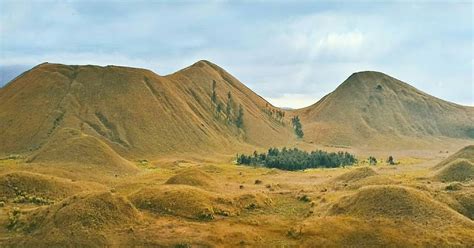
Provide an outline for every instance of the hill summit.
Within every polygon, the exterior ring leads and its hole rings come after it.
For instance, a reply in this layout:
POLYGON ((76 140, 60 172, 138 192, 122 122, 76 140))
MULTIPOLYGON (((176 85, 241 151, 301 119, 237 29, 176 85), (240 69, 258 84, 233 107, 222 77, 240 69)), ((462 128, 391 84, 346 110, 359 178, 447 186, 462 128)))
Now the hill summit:
POLYGON ((429 137, 446 137, 470 139, 474 138, 474 108, 462 106, 433 97, 413 87, 406 83, 382 73, 371 71, 365 71, 353 74, 332 92, 313 105, 297 111, 301 116, 306 125, 304 130, 308 140, 343 145, 353 145, 376 144, 380 145, 402 141, 407 145, 416 139, 420 140, 429 137))

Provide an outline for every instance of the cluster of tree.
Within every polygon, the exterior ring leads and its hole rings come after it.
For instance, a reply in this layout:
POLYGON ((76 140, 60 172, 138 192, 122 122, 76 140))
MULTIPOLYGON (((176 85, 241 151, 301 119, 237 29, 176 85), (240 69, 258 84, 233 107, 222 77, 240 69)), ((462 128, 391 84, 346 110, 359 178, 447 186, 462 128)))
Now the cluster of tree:
POLYGON ((285 116, 285 112, 281 110, 272 108, 267 102, 265 110, 264 111, 268 116, 282 123, 283 125, 283 119, 285 116))
POLYGON ((224 108, 224 104, 220 102, 217 97, 216 88, 216 82, 214 79, 212 83, 211 94, 211 101, 215 109, 215 117, 219 119, 223 113, 226 119, 229 124, 235 124, 238 128, 242 128, 244 124, 243 116, 244 112, 243 106, 239 103, 238 108, 235 108, 235 103, 232 97, 231 92, 228 92, 227 96, 227 100, 225 104, 225 110, 224 108))
MULTIPOLYGON (((395 158, 394 160, 393 156, 389 156, 387 160, 386 159, 386 163, 390 165, 395 165, 400 163, 395 162, 395 158)), ((370 165, 376 165, 378 162, 376 158, 371 156, 368 159, 369 166, 370 165)))
POLYGON ((291 120, 294 131, 298 138, 303 138, 304 134, 302 129, 302 125, 300 121, 299 116, 294 116, 291 120))
POLYGON ((296 148, 288 149, 285 147, 280 150, 277 148, 270 148, 267 153, 257 153, 256 151, 251 155, 237 154, 237 164, 248 165, 262 166, 270 168, 276 168, 284 170, 303 170, 309 168, 334 168, 353 164, 357 162, 357 160, 354 155, 346 152, 331 152, 331 153, 319 150, 313 151, 309 153, 296 148))

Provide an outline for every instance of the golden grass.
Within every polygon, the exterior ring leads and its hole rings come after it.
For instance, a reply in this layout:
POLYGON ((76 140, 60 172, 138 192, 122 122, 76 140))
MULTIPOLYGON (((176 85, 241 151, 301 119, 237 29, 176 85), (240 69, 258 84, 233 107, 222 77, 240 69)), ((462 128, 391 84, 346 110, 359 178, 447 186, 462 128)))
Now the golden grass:
POLYGON ((191 168, 193 169, 183 169, 185 170, 179 172, 178 174, 173 176, 166 181, 166 184, 177 184, 195 186, 208 187, 214 184, 215 183, 213 178, 207 173, 195 168, 191 168))
POLYGON ((459 181, 468 181, 474 179, 474 164, 469 161, 465 159, 457 159, 445 165, 436 175, 435 178, 442 181, 446 182, 459 181))
POLYGON ((46 144, 37 152, 29 158, 29 162, 44 163, 71 163, 76 165, 74 166, 94 165, 96 167, 96 171, 105 171, 120 174, 134 173, 138 172, 137 167, 122 157, 109 147, 106 143, 95 137, 85 134, 78 130, 69 128, 63 128, 46 144))
POLYGON ((358 167, 354 169, 339 176, 334 179, 335 181, 346 182, 346 183, 353 182, 363 179, 373 176, 377 175, 377 174, 372 168, 368 167, 358 167))
POLYGON ((114 195, 109 192, 88 192, 75 195, 53 205, 28 212, 20 220, 13 228, 17 232, 23 232, 28 235, 24 238, 10 240, 10 245, 30 247, 31 246, 39 247, 62 246, 108 246, 114 243, 113 236, 109 235, 110 231, 119 228, 125 228, 136 223, 140 222, 141 218, 140 214, 130 202, 123 197, 114 195))
POLYGON ((56 200, 65 198, 73 194, 86 190, 94 189, 95 187, 83 182, 79 183, 66 179, 34 173, 19 171, 21 172, 13 172, 0 175, 0 192, 2 196, 10 199, 21 196, 27 197, 28 196, 34 196, 52 200, 56 200))
POLYGON ((384 185, 386 186, 367 186, 360 189, 355 193, 343 198, 332 206, 328 213, 330 215, 339 215, 354 216, 366 218, 383 218, 398 219, 431 223, 442 223, 446 224, 451 223, 456 223, 464 226, 468 221, 456 212, 444 205, 432 199, 426 194, 412 188, 400 186, 384 185))

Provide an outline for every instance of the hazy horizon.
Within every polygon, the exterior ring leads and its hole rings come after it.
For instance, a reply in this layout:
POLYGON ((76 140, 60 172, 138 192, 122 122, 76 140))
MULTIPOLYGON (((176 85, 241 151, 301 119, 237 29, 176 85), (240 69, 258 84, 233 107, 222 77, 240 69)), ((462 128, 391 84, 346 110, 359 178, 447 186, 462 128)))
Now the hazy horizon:
POLYGON ((389 3, 332 1, 323 3, 301 2, 297 4, 259 1, 255 2, 213 1, 198 4, 186 2, 177 3, 108 1, 97 3, 86 1, 59 2, 53 1, 32 2, 0 0, 1 13, 0 30, 1 37, 0 74, 0 87, 22 72, 42 62, 70 64, 122 65, 149 69, 161 75, 169 74, 202 59, 209 60, 225 69, 257 93, 275 105, 281 107, 300 108, 314 103, 333 90, 354 72, 367 70, 380 71, 408 83, 425 92, 441 99, 464 105, 474 106, 472 31, 472 2, 447 3, 436 1, 413 3, 406 1, 397 1, 389 3))

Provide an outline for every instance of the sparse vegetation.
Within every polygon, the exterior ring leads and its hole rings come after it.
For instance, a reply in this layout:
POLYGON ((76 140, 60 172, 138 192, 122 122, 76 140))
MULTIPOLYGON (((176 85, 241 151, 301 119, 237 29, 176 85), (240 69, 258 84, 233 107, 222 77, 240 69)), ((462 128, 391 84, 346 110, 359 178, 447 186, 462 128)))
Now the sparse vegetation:
POLYGON ((227 101, 225 104, 225 110, 223 104, 217 99, 216 86, 216 82, 217 81, 213 80, 211 88, 211 102, 214 109, 214 116, 217 120, 221 118, 221 114, 224 110, 224 117, 228 125, 234 124, 239 129, 243 128, 244 124, 244 118, 243 120, 244 113, 244 109, 241 103, 240 105, 239 103, 238 108, 235 108, 236 103, 234 101, 230 90, 227 94, 227 101))
POLYGON ((8 217, 8 222, 9 220, 7 227, 9 229, 14 229, 17 224, 18 224, 21 214, 21 212, 19 208, 17 207, 15 207, 9 212, 8 217))
POLYGON ((282 124, 284 124, 283 118, 285 117, 285 112, 279 109, 276 109, 268 104, 267 102, 265 107, 264 112, 271 118, 281 123, 282 124))
POLYGON ((237 154, 237 164, 262 166, 270 168, 276 168, 286 170, 301 170, 311 168, 333 168, 347 165, 351 165, 357 162, 355 156, 346 152, 329 153, 321 150, 313 151, 309 153, 296 148, 290 149, 285 147, 280 150, 277 148, 270 148, 267 153, 262 153, 260 154, 255 151, 252 155, 237 154))

